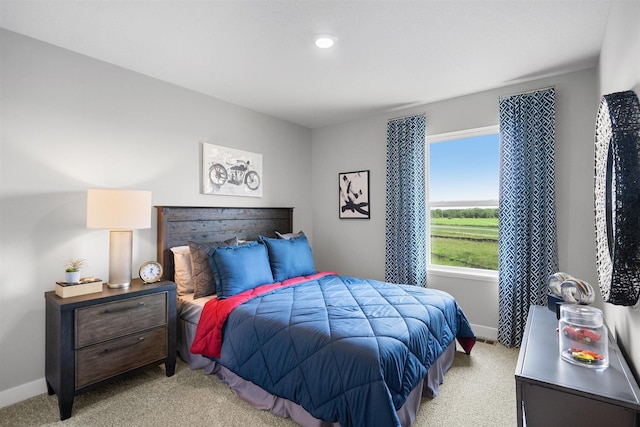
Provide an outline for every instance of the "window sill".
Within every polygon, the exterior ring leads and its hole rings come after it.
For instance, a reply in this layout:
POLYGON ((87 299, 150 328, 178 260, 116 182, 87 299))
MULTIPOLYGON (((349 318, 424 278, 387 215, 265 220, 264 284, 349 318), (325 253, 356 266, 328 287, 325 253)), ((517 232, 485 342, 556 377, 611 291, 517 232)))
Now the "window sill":
POLYGON ((464 279, 484 281, 498 284, 498 271, 487 270, 460 268, 440 266, 429 266, 427 269, 427 275, 434 275, 444 277, 462 278, 464 279))

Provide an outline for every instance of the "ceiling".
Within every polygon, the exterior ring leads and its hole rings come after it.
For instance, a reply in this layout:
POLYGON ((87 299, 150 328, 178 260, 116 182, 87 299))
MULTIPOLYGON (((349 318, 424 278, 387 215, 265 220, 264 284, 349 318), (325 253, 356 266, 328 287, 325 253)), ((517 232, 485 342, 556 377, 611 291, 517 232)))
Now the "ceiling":
POLYGON ((0 25, 4 28, 122 67, 313 129, 372 115, 557 74, 596 66, 612 0, 578 0, 556 1, 532 0, 489 1, 483 0, 394 0, 364 1, 262 0, 207 1, 185 0, 159 1, 150 0, 124 1, 76 0, 18 1, 0 0, 0 25), (336 46, 322 51, 313 45, 313 36, 320 33, 329 33, 337 37, 336 46))

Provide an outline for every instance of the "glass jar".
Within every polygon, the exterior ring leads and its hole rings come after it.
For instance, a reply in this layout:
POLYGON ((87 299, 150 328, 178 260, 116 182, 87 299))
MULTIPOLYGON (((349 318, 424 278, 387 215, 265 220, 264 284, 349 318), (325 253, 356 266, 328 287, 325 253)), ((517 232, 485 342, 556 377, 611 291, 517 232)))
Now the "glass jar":
POLYGON ((599 309, 579 304, 561 304, 560 309, 559 332, 559 351, 563 360, 580 366, 599 369, 606 369, 609 364, 607 329, 603 322, 603 312, 599 309))

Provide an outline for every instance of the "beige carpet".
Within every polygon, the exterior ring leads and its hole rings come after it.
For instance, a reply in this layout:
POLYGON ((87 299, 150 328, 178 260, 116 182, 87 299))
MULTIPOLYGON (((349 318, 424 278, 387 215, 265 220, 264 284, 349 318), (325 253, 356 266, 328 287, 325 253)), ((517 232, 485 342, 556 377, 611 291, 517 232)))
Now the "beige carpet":
MULTIPOLYGON (((162 366, 146 369, 124 380, 113 383, 76 397, 71 418, 60 422, 56 396, 40 395, 0 410, 0 426, 153 426, 172 425, 241 427, 250 426, 297 426, 293 421, 276 416, 267 411, 255 410, 233 395, 229 388, 222 384, 214 377, 205 375, 200 371, 192 371, 179 359, 175 375, 169 378, 165 377, 162 366)), ((470 356, 458 352, 438 396, 433 400, 423 399, 414 427, 434 426, 461 427, 470 426, 512 427, 516 424, 515 387, 514 375, 518 349, 508 349, 500 345, 477 343, 470 356)))

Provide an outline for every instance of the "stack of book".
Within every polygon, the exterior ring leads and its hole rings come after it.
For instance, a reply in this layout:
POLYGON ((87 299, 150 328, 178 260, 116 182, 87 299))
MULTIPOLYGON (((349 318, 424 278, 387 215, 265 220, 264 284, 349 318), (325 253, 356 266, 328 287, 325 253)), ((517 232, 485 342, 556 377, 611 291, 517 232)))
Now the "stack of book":
POLYGON ((62 281, 56 281, 55 293, 60 297, 65 298, 99 292, 103 291, 103 283, 101 279, 94 277, 81 278, 80 281, 76 283, 70 283, 62 281))

